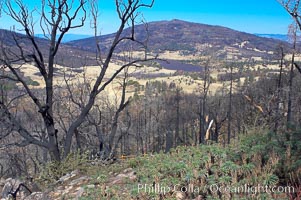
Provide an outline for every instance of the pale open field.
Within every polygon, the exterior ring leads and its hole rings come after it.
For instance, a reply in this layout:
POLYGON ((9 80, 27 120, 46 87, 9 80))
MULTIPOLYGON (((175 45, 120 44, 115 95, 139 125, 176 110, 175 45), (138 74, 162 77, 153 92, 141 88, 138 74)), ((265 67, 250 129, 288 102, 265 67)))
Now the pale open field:
MULTIPOLYGON (((202 80, 194 80, 188 75, 175 75, 176 70, 160 69, 155 67, 145 66, 138 68, 134 66, 127 68, 127 73, 131 76, 129 76, 128 80, 137 81, 141 85, 145 86, 147 81, 165 81, 168 85, 171 83, 175 83, 177 86, 182 88, 184 92, 189 93, 193 93, 201 89, 203 84, 202 80), (151 75, 152 78, 136 78, 130 75, 134 73, 138 73, 147 75, 151 75), (158 76, 163 74, 164 74, 164 77, 160 77, 158 76)), ((56 65, 56 75, 54 79, 54 84, 63 86, 66 85, 66 79, 69 84, 75 84, 82 83, 86 80, 92 85, 96 79, 101 70, 100 66, 87 66, 83 68, 77 68, 71 71, 70 68, 56 65)), ((25 77, 29 77, 33 80, 38 82, 40 86, 30 86, 37 88, 44 88, 45 86, 44 81, 38 72, 37 68, 32 65, 26 64, 21 67, 20 69, 24 74, 25 77)), ((105 92, 110 97, 114 98, 120 94, 120 83, 125 72, 124 71, 119 74, 116 80, 113 81, 111 85, 107 86, 105 92)), ((180 60, 185 58, 185 60, 189 59, 194 60, 199 59, 199 57, 187 56, 183 57, 179 52, 165 52, 164 54, 160 54, 160 58, 167 59, 171 59, 180 60)), ((111 63, 106 73, 105 80, 111 77, 121 66, 115 63, 111 63)), ((251 69, 256 70, 266 68, 275 70, 279 70, 279 65, 256 65, 251 69)), ((210 69, 210 76, 216 79, 219 74, 229 72, 229 69, 219 69, 219 71, 210 69)), ((210 93, 212 94, 224 85, 219 82, 210 84, 210 93)), ((134 86, 128 86, 127 91, 127 97, 134 95, 135 90, 134 86)), ((290 62, 291 58, 291 55, 286 55, 285 60, 290 62)), ((134 55, 138 57, 142 56, 141 52, 134 52, 134 55)), ((301 61, 301 56, 297 55, 295 61, 301 61)), ((140 90, 139 94, 144 94, 140 90)), ((223 83, 226 85, 229 83, 223 83)))
MULTIPOLYGON (((127 79, 130 80, 137 81, 141 85, 145 86, 147 81, 165 81, 168 85, 173 82, 178 86, 182 88, 184 92, 190 93, 194 92, 203 85, 202 80, 193 80, 190 76, 180 75, 174 75, 175 70, 161 69, 153 67, 146 66, 139 68, 132 66, 127 69, 128 74, 130 75, 134 73, 140 73, 148 75, 152 75, 153 78, 142 79, 142 78, 137 79, 137 78, 131 76, 127 79), (165 74, 165 77, 155 77, 160 74, 160 75, 165 74)), ((62 86, 66 85, 65 78, 69 84, 75 84, 82 83, 86 80, 88 80, 92 86, 101 69, 99 66, 88 66, 80 69, 84 72, 79 73, 78 70, 81 68, 77 68, 76 71, 73 71, 69 68, 56 65, 57 72, 56 70, 57 77, 56 75, 54 79, 54 84, 62 86)), ((19 69, 23 72, 25 77, 29 77, 33 80, 38 82, 40 86, 30 86, 36 88, 44 88, 45 84, 43 79, 40 75, 39 77, 37 68, 32 65, 24 65, 19 69)), ((124 78, 124 71, 120 73, 117 79, 113 81, 111 85, 107 86, 105 93, 110 96, 115 97, 119 93, 120 87, 121 78, 124 78)), ((120 67, 118 64, 111 63, 107 71, 105 78, 106 80, 114 74, 120 67)), ((128 97, 133 95, 136 89, 132 86, 127 87, 127 95, 128 97)), ((223 85, 220 83, 215 83, 211 85, 210 90, 214 91, 223 85)), ((138 94, 142 94, 141 92, 138 94)))

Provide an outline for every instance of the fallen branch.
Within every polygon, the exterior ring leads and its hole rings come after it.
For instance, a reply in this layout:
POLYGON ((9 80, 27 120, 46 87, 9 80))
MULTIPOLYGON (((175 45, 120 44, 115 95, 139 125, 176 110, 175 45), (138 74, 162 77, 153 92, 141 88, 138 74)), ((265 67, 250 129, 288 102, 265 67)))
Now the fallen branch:
POLYGON ((17 198, 17 194, 20 190, 22 186, 31 194, 32 192, 27 186, 22 183, 20 183, 16 190, 14 192, 10 192, 7 194, 11 195, 14 200, 18 199, 17 198))

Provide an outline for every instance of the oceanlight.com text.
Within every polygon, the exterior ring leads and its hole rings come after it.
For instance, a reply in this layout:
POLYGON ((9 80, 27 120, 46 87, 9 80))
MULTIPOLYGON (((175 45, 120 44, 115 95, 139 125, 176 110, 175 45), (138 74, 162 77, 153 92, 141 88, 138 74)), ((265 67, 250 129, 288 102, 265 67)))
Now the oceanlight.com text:
POLYGON ((221 186, 217 184, 210 185, 205 187, 199 187, 192 184, 190 184, 186 186, 179 185, 177 184, 173 186, 169 186, 158 184, 138 184, 137 189, 138 187, 138 192, 161 194, 165 194, 171 192, 195 193, 199 193, 202 191, 206 190, 210 190, 211 193, 215 193, 219 192, 224 193, 241 194, 245 193, 246 194, 251 194, 266 193, 270 194, 277 193, 295 193, 295 188, 291 186, 274 186, 260 185, 260 184, 253 186, 246 184, 239 186, 221 186))

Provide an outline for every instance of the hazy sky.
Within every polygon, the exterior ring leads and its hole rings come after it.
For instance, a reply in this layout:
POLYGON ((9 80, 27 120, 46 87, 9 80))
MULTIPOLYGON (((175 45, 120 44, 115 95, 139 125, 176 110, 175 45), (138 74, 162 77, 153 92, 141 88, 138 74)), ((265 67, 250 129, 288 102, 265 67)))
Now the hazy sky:
MULTIPOLYGON (((288 25, 293 21, 290 17, 276 0, 195 0, 188 0, 184 1, 176 0, 155 0, 154 8, 142 10, 143 16, 148 22, 153 21, 177 19, 208 24, 225 26, 237 30, 252 33, 275 33, 286 34, 288 25)), ((100 12, 100 27, 103 34, 114 32, 119 24, 115 10, 115 0, 99 0, 100 12)), ((0 28, 4 28, 8 29, 15 24, 2 13, 0 28)), ((89 28, 89 20, 88 20, 85 27, 72 33, 87 34, 92 34, 92 32, 89 28)), ((27 0, 23 1, 30 7, 40 7, 39 1, 27 0)), ((144 0, 146 3, 148 0, 144 0)))

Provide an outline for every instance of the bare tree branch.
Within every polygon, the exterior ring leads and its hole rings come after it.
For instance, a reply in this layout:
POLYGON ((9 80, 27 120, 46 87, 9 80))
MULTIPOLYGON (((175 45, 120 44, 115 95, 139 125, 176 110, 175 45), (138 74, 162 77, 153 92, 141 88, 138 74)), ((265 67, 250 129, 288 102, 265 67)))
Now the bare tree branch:
POLYGON ((296 63, 294 63, 295 68, 296 67, 300 74, 301 74, 301 67, 296 63))
POLYGON ((120 19, 121 23, 107 54, 105 59, 101 67, 102 67, 100 72, 94 84, 90 93, 88 102, 83 108, 80 114, 77 118, 71 125, 66 137, 65 144, 65 152, 64 157, 66 157, 69 153, 71 145, 71 140, 75 130, 77 129, 86 117, 91 109, 95 101, 97 95, 106 88, 107 85, 112 82, 117 75, 125 68, 129 66, 134 65, 139 62, 147 60, 136 60, 124 65, 121 67, 101 86, 101 82, 102 83, 116 48, 120 42, 127 39, 134 40, 133 37, 127 38, 129 37, 121 37, 125 27, 129 20, 135 20, 135 14, 139 8, 144 7, 152 7, 155 0, 152 0, 150 4, 144 4, 137 0, 130 0, 126 3, 120 0, 116 0, 116 9, 120 19))
POLYGON ((300 4, 300 0, 277 0, 284 8, 289 14, 290 15, 291 15, 297 24, 300 30, 301 30, 301 21, 300 4))
POLYGON ((16 131, 17 132, 30 144, 35 144, 42 147, 48 148, 49 146, 45 143, 41 141, 40 141, 35 138, 22 126, 21 125, 12 115, 2 101, 0 101, 0 111, 2 112, 2 116, 4 116, 9 119, 9 120, 11 124, 12 130, 16 131))

